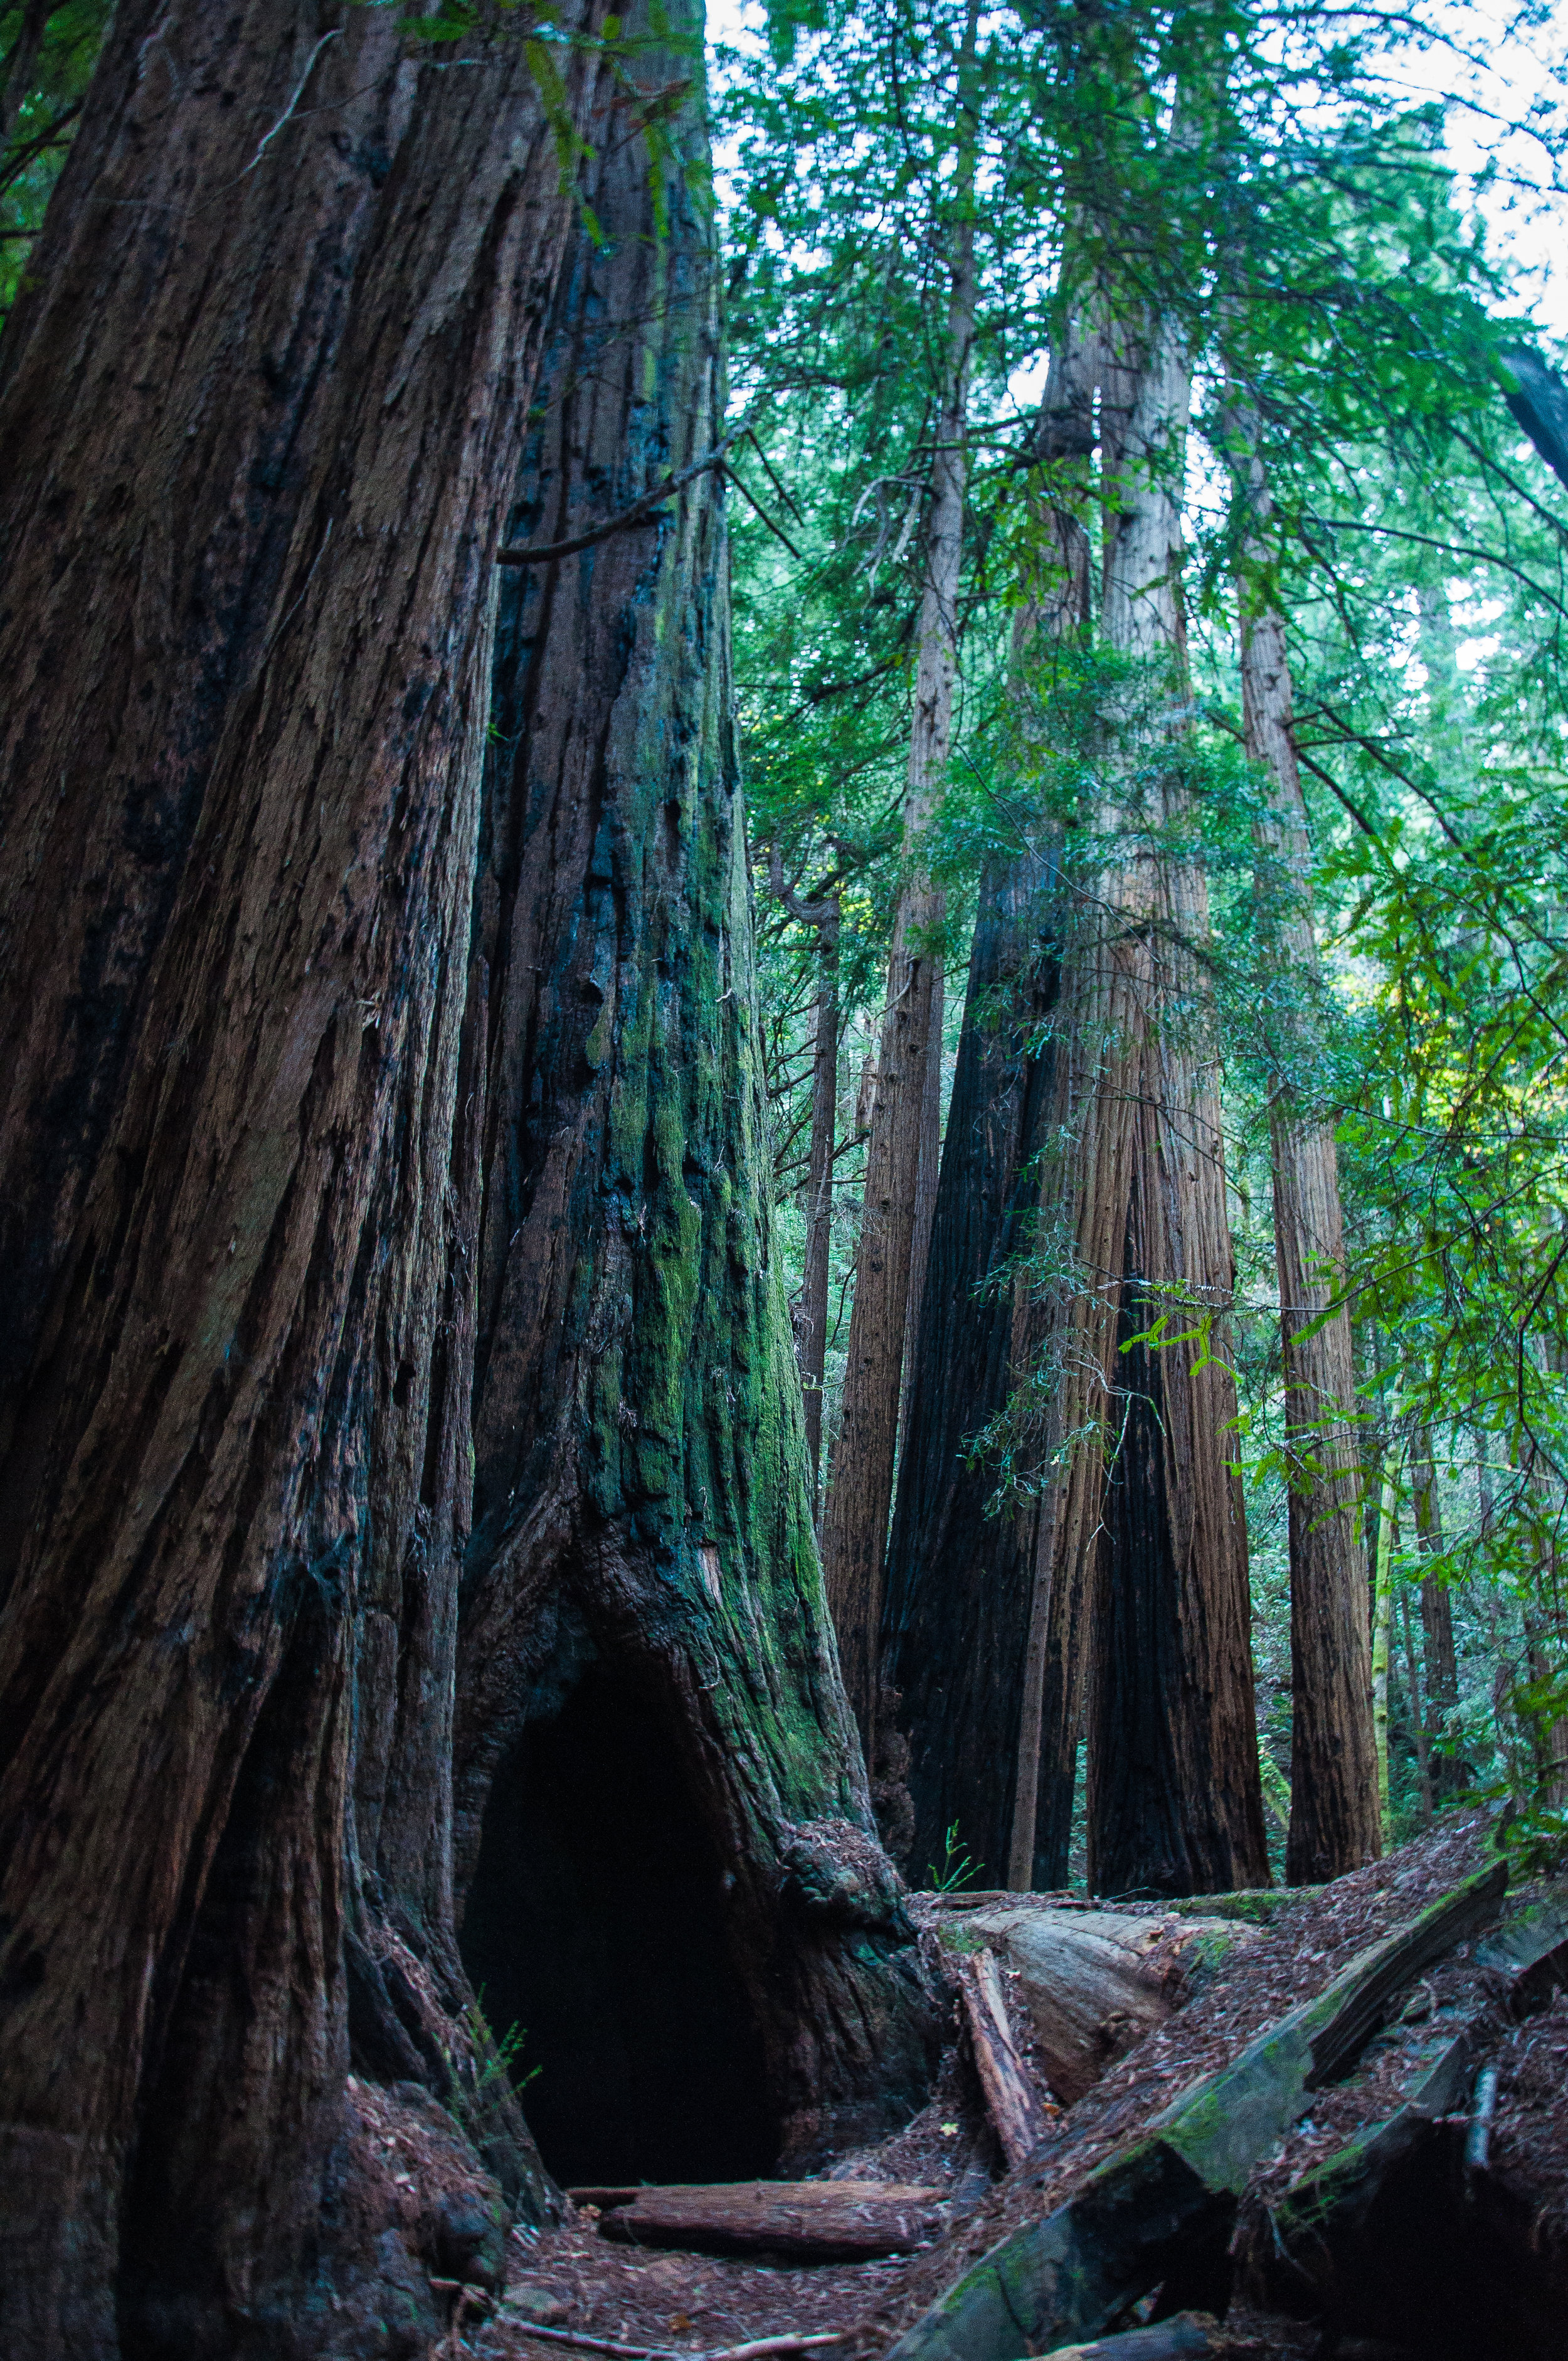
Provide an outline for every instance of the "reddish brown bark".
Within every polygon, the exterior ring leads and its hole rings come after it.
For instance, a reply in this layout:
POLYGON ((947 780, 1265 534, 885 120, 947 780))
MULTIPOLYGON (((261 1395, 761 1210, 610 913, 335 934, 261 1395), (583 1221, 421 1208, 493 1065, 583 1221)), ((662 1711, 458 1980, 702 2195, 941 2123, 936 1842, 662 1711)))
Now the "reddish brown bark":
POLYGON ((1172 326, 1156 324, 1138 340, 1108 346, 1100 363, 1106 498, 1104 636, 1139 668, 1113 759, 1136 779, 1135 748, 1159 781, 1155 808, 1114 794, 1093 819, 1099 829, 1131 833, 1131 853, 1113 873, 1089 881, 1064 953, 1058 1150, 1047 1162, 1041 1216, 1073 1266, 1047 1305, 1029 1313, 1060 1383, 1042 1455, 1056 1472, 1041 1492, 1029 1657, 1031 1748, 1021 1744, 1010 1883, 1027 1883, 1040 1852, 1034 1825, 1044 1792, 1068 1793, 1085 1664, 1092 1662, 1089 1807, 1091 1881, 1102 1891, 1212 1890, 1267 1881, 1255 1731, 1245 1529, 1228 1431, 1236 1405, 1223 1342, 1233 1282, 1219 1113, 1198 959, 1209 921, 1202 873, 1164 840, 1186 821, 1178 749, 1187 687, 1179 588, 1180 463, 1189 397, 1185 361, 1172 326), (1163 1318, 1171 1332, 1206 1328, 1199 1340, 1126 1355, 1116 1348, 1163 1318), (1119 1455, 1102 1519, 1103 1454, 1119 1455))
POLYGON ((466 1368, 436 1347, 464 1272, 447 1213, 466 900, 488 686, 488 577, 570 204, 521 46, 501 42, 469 73, 403 63, 391 12, 357 11, 326 40, 308 11, 122 8, 0 358, 8 816, 0 873, 5 950, 5 1262, 13 1279, 4 1369, 5 1609, 0 1631, 0 1899, 5 1930, 0 2059, 0 2343, 10 2356, 269 2352, 330 2333, 333 2264, 318 2268, 349 2059, 345 1939, 360 1943, 371 2020, 393 1960, 421 1950, 429 2048, 464 1987, 449 1946, 450 1825, 442 1765, 465 1482, 466 1368), (115 2293, 123 2231, 159 2232, 133 2253, 115 2293))
MULTIPOLYGON (((1453 1739, 1459 1699, 1457 1665, 1451 1599, 1447 1586, 1435 1576, 1427 1576, 1420 1585, 1421 1664, 1425 1706, 1424 1737, 1431 1751, 1429 1775, 1434 1798, 1440 1802, 1461 1793, 1470 1783, 1465 1765, 1451 1752, 1441 1751, 1444 1738, 1453 1739)), ((1432 1434, 1424 1427, 1414 1437, 1411 1468, 1412 1505, 1418 1544, 1424 1556, 1442 1554, 1443 1540, 1432 1434)))
MULTIPOLYGON (((992 1513, 1000 1466, 970 1455, 973 1438, 1006 1412, 1014 1389, 1034 1372, 1038 1312, 1007 1267, 1032 1246, 1040 1149, 1060 1108, 1053 1022, 1058 1002, 1062 904, 1058 843, 1047 840, 982 879, 920 1318, 911 1357, 909 1400, 890 1553, 885 1637, 888 1678, 908 1741, 914 1864, 940 1861, 950 1827, 986 1874, 1006 1876, 1022 1816, 1025 1862, 1034 1859, 1044 1659, 1030 1635, 1036 1618, 1036 1503, 1027 1494, 992 1513)), ((1051 477, 1036 508, 1037 543, 1014 635, 1014 716, 1024 741, 1057 652, 1080 639, 1089 622, 1089 550, 1076 480, 1092 442, 1092 374, 1070 317, 1053 361, 1032 448, 1051 477)), ((1039 1833, 1047 1849, 1066 1844, 1057 1754, 1049 1754, 1039 1833)), ((1017 1473, 1036 1478, 1026 1448, 1017 1455, 1017 1473)), ((1064 1780, 1069 1818, 1073 1767, 1064 1780)))
POLYGON ((807 1230, 803 1277, 801 1362, 806 1437, 810 1457, 814 1510, 820 1480, 822 1412, 828 1307, 838 1098, 839 990, 838 986, 839 913, 836 895, 832 910, 819 928, 817 950, 819 971, 815 1023, 807 1230))

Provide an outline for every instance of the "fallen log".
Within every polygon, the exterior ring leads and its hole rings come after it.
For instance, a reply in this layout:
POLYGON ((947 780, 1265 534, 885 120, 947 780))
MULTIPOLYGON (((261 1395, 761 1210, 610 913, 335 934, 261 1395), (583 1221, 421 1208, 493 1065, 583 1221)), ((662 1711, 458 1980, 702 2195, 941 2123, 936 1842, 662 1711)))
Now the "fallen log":
POLYGON ((1165 2322, 1114 2334, 1082 2344, 1056 2349, 1055 2361, 1209 2361, 1209 2356, 1223 2356, 1235 2351, 1236 2341, 1210 2314, 1191 2312, 1176 2314, 1165 2322))
POLYGON ((943 1936, 949 1950, 968 1951, 977 1938, 996 1948, 1018 1976, 1042 2070, 1053 2093, 1068 2105, 1075 2103, 1136 2042, 1164 2021, 1190 1992, 1197 1973, 1210 1971, 1234 1946, 1257 1940, 1257 1928, 1234 1919, 1043 1908, 1028 1898, 1014 1897, 970 1914, 943 1936))
POLYGON ((1475 2177, 1485 2171, 1497 2070, 1477 2065, 1502 2021, 1514 2021, 1544 2005, 1559 1984, 1568 1984, 1568 1894, 1553 1894, 1497 1932, 1476 1953, 1491 1990, 1487 2004, 1458 2027, 1417 2048, 1405 2100, 1393 2114, 1365 2127, 1296 2180, 1253 2235, 1249 2261, 1254 2279, 1264 2290, 1299 2303, 1305 2288, 1322 2307, 1338 2316, 1355 2312, 1361 2300, 1384 2289, 1391 2277, 1387 2241, 1379 2235, 1378 2215, 1422 2153, 1443 2143, 1445 2120, 1472 2102, 1464 2137, 1464 2182, 1471 2195, 1475 2177))
POLYGON ((719 2253, 773 2252, 805 2259, 867 2259, 911 2249, 936 2239, 947 2224, 942 2191, 930 2187, 871 2181, 829 2180, 799 2182, 749 2182, 641 2187, 602 2211, 599 2235, 620 2242, 719 2253))
POLYGON ((1156 2117, 1142 2137, 1113 2152, 1054 2213, 1003 2240, 940 2298, 892 2350, 889 2361, 1015 2361, 1020 2352, 1042 2354, 1104 2332, 1133 2304, 1205 2249, 1223 2250, 1243 2190, 1255 2166, 1307 2108, 1312 2090, 1343 2076, 1400 1989, 1495 1912, 1507 1884, 1507 1865, 1502 1863, 1475 1875, 1356 1957, 1321 1993, 1257 2035, 1234 2061, 1182 2094, 1156 2117))
POLYGON ((1027 2160, 1049 2133, 1051 2122, 1039 2100, 1014 2042, 1009 2011, 994 1954, 987 1948, 964 1961, 960 1972, 960 1992, 977 2069, 988 2111, 1010 2169, 1027 2160))

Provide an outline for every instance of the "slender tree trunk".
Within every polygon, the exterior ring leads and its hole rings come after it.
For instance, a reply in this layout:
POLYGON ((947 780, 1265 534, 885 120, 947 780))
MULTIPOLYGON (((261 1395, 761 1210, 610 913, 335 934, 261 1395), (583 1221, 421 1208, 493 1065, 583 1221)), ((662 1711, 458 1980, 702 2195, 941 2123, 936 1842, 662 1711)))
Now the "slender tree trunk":
MULTIPOLYGON (((935 2026, 896 1878, 877 1845, 855 1731, 838 1677, 812 1532, 800 1390, 773 1222, 747 859, 733 735, 722 496, 711 473, 685 490, 674 515, 509 577, 502 594, 466 1022, 486 1090, 474 1422, 477 1488, 460 1620, 455 1786, 463 1951, 498 2023, 525 2027, 530 2112, 547 2161, 573 2180, 737 2179, 876 2134, 920 2103, 935 2026)), ((604 243, 580 233, 561 287, 510 539, 544 545, 588 533, 718 441, 724 404, 712 225, 696 205, 707 159, 699 95, 667 123, 666 237, 658 236, 641 146, 605 134, 589 193, 604 243)), ((639 77, 667 87, 684 60, 646 51, 639 77)))
POLYGON ((838 1100, 839 961, 839 913, 836 895, 831 911, 819 925, 817 945, 818 980, 815 1024, 807 1223, 802 1301, 801 1367, 815 1517, 820 1487, 822 1400, 827 1337, 838 1100))
MULTIPOLYGON (((1135 858, 1117 892, 1120 925, 1143 938, 1134 1023, 1124 1041, 1128 1180, 1111 1267, 1118 1276, 1120 1431, 1105 1509, 1090 1760, 1090 1878, 1098 1891, 1211 1892, 1269 1881, 1256 1744, 1245 1516, 1231 1441, 1237 1403, 1223 1339, 1234 1284, 1210 1009, 1197 959, 1209 930, 1207 886, 1199 866, 1160 847, 1135 858), (1160 1318, 1199 1338, 1157 1351, 1131 1342, 1160 1318)), ((1180 733, 1188 687, 1180 591, 1179 473, 1190 397, 1189 367, 1173 324, 1162 323, 1107 370, 1104 439, 1112 511, 1107 523, 1104 632, 1111 644, 1141 663, 1140 695, 1172 699, 1177 718, 1134 716, 1131 730, 1153 747, 1180 733)), ((1156 831, 1180 829, 1187 817, 1179 776, 1166 764, 1158 809, 1134 817, 1156 831)))
POLYGON ((926 1075, 922 1096, 922 1125, 912 1230, 909 1286, 903 1351, 897 1456, 903 1458, 939 1180, 942 1131, 941 1087, 945 1004, 944 978, 939 972, 934 980, 926 1075))
MULTIPOLYGON (((965 498, 967 399, 975 302, 971 160, 960 172, 952 253, 944 389, 932 474, 905 818, 905 858, 909 873, 896 912, 863 1191, 863 1207, 841 1416, 823 1524, 823 1561, 846 1685, 870 1761, 874 1761, 883 1589, 933 1034, 941 1023, 941 960, 933 941, 945 921, 945 898, 925 873, 921 840, 943 785, 949 755, 965 498)), ((975 18, 971 9, 965 56, 972 61, 975 18)))
POLYGON ((807 1226, 797 1354, 802 1378, 815 1518, 818 1488, 837 1119, 838 1067, 839 897, 836 888, 806 902, 785 884, 782 858, 775 845, 771 851, 771 891, 793 918, 815 931, 817 982, 814 1019, 811 1116, 806 1198, 807 1226))
MULTIPOLYGON (((1292 1680, 1292 1814, 1286 1870, 1291 1883, 1320 1883, 1376 1856, 1380 1844, 1374 1779, 1365 1551, 1358 1527, 1357 1452, 1347 1417, 1355 1391, 1349 1308, 1323 1316, 1343 1282, 1343 1222, 1333 1129, 1301 1105, 1293 1076, 1310 1049, 1298 1018, 1279 1048, 1280 1074, 1270 1104, 1270 1134, 1288 1450, 1292 1680)), ((1241 586, 1240 603, 1244 723, 1248 752, 1269 774, 1277 803, 1253 831, 1282 904, 1274 936, 1286 971, 1310 994, 1319 978, 1310 896, 1310 844, 1293 736, 1291 685, 1282 617, 1266 581, 1260 542, 1250 551, 1260 570, 1241 586)), ((1257 532, 1267 522, 1269 499, 1252 422, 1239 410, 1230 421, 1241 492, 1257 532)))
MULTIPOLYGON (((1451 1596, 1445 1583, 1431 1574, 1421 1583, 1422 1663, 1426 1705, 1426 1730, 1433 1804, 1440 1805, 1462 1790, 1466 1784, 1464 1767, 1453 1752, 1437 1750, 1454 1735, 1459 1697, 1451 1596)), ((1442 1555, 1443 1542, 1432 1438, 1430 1429, 1420 1428, 1416 1436, 1416 1456, 1412 1466, 1412 1504, 1418 1545, 1424 1556, 1442 1555)))
MULTIPOLYGON (((1035 1509, 1027 1498, 992 1512, 999 1466, 970 1461, 969 1443, 1003 1412, 1031 1366, 1014 1353, 1016 1281, 1007 1283, 1007 1263, 1030 1245, 1039 1183, 1036 1166, 1053 1104, 1056 1046, 1049 1035, 1058 981, 1058 852, 1049 840, 983 879, 910 1387, 889 1566, 886 1671, 908 1734, 915 1862, 940 1859, 948 1829, 956 1824, 971 1853, 993 1875, 1005 1874, 1011 1857, 1018 1733, 1025 1722, 1026 1665, 1033 1593, 1035 1509)), ((1050 494, 1038 502, 1038 555, 1014 633, 1014 719, 1022 739, 1033 729, 1033 701, 1062 642, 1080 640, 1089 621, 1089 545, 1074 500, 1060 506, 1063 467, 1081 469, 1092 440, 1092 381, 1071 322, 1064 322, 1033 449, 1053 469, 1050 494)))
POLYGON ((390 12, 358 11, 327 41, 313 11, 177 4, 120 9, 0 358, 8 817, 0 868, 6 951, 4 1262, 11 1282, 4 1367, 0 1818, 11 1839, 0 1880, 0 2345, 9 2356, 311 2351, 405 2302, 418 2332, 440 2324, 421 2264, 394 2295, 395 2191, 323 2210, 351 2180, 356 2119, 344 2085, 356 2004, 345 1943, 360 1946, 362 2023, 421 2070, 458 2040, 446 1759, 457 1546, 466 1521, 466 1362, 442 1356, 438 1331, 460 1342, 466 1277, 450 1206, 466 911, 492 645, 489 573, 571 205, 521 44, 499 40, 468 73, 403 61, 390 12), (421 2038, 379 2006, 389 1968, 412 1960, 421 2038), (335 2312, 352 2269, 369 2294, 335 2312))
POLYGON ((1396 1529, 1396 1443, 1391 1435, 1384 1455, 1376 1549, 1371 1641, 1371 1663, 1374 1741, 1376 1752, 1376 1787, 1381 1843, 1387 1846, 1389 1822, 1388 1710, 1389 1647, 1392 1612, 1392 1557, 1396 1529))
MULTIPOLYGON (((1532 1492, 1538 1506, 1540 1541, 1535 1573, 1535 1606, 1528 1622, 1531 1682, 1545 1690, 1547 1700, 1534 1719, 1539 1771, 1538 1794, 1542 1804, 1557 1809, 1568 1803, 1568 1715, 1552 1710, 1568 1675, 1568 1622, 1562 1588, 1561 1536, 1565 1506, 1563 1483, 1555 1468, 1532 1440, 1528 1446, 1532 1492)), ((1549 1330, 1541 1341, 1545 1370, 1560 1381, 1568 1374, 1568 1354, 1549 1330)))
POLYGON ((1400 1616, 1412 1737, 1417 1761, 1418 1778, 1423 1828, 1431 1828, 1433 1816, 1433 1784, 1431 1774, 1428 1731, 1420 1664, 1414 1638, 1414 1625, 1408 1587, 1401 1591, 1400 1616))

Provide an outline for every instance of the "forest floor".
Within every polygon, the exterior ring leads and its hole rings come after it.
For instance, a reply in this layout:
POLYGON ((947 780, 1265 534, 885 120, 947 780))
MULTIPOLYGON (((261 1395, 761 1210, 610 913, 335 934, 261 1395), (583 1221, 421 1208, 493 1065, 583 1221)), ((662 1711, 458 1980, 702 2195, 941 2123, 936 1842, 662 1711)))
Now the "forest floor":
MULTIPOLYGON (((1491 1832, 1486 1815, 1464 1814, 1373 1866, 1279 1907, 1260 1938, 1236 1949, 1196 1995, 1122 2058, 1074 2107, 1051 2110, 1051 2133, 1023 2169, 1003 2173, 972 2066, 955 2031, 933 2103, 895 2138, 826 2165, 821 2177, 916 2183, 942 2192, 946 2231, 919 2250, 874 2261, 802 2263, 779 2257, 659 2251, 610 2242, 591 2209, 573 2208, 560 2228, 514 2233, 507 2298, 490 2320, 455 2332, 446 2349, 503 2361, 567 2361, 568 2345, 529 2334, 540 2323, 620 2344, 694 2356, 781 2334, 839 2334, 832 2361, 874 2361, 973 2260, 1011 2232, 1052 2212, 1100 2161, 1186 2086, 1233 2059, 1254 2033, 1323 1987, 1352 1957, 1486 1862, 1491 1832)), ((1498 2025, 1491 2050, 1500 2072, 1489 2172, 1555 2279, 1568 2256, 1568 1993, 1558 1992, 1551 2006, 1512 2028, 1498 2025)), ((1420 2041, 1486 2006, 1486 1980, 1475 1957, 1481 1936, 1459 1945, 1428 1974, 1346 2081, 1317 2094, 1310 2113, 1255 2173, 1241 2211, 1238 2236, 1302 2170, 1394 2109, 1420 2041)), ((1360 2352, 1395 2357, 1405 2346, 1335 2341, 1313 2323, 1257 2313, 1234 2301, 1226 2320, 1238 2353, 1277 2361, 1360 2352)), ((914 1897, 928 1939, 943 1905, 914 1897)), ((1533 1896, 1529 1889, 1510 1895, 1505 1911, 1516 1915, 1533 1896)))

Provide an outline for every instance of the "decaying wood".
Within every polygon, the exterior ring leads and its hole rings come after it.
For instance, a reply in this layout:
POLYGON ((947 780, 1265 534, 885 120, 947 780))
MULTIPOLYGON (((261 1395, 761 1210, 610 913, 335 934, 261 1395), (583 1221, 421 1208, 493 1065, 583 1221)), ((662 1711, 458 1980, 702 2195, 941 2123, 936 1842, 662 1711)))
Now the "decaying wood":
POLYGON ((1318 1995, 1258 2034, 1232 2062, 1178 2098, 1137 2138, 1111 2155, 1052 2215, 1009 2236, 957 2282, 892 2349, 894 2361, 1013 2361, 1020 2348, 1036 2352, 1102 2331, 1163 2279, 1178 2258, 1188 2264, 1212 2244, 1222 2250, 1253 2167, 1306 2110, 1311 2091, 1343 2075, 1403 1986, 1496 1911, 1507 1884, 1506 1863, 1477 1873, 1359 1955, 1318 1995))
POLYGON ((1542 2007, 1568 1976, 1568 1895, 1558 1893, 1527 1912, 1484 1942, 1476 1955, 1492 1988, 1486 2006, 1420 2058, 1420 2070, 1394 2114, 1365 2128, 1297 2180, 1253 2240, 1255 2270, 1264 2289, 1298 2301, 1305 2284, 1333 2310, 1354 2301, 1358 2290, 1388 2276, 1388 2259, 1375 2234, 1374 2214, 1411 2158, 1443 2136, 1443 2120, 1471 2105, 1464 2140, 1466 2180, 1486 2169, 1486 2077, 1496 2096, 1496 2068, 1476 2065, 1499 2026, 1542 2007))
POLYGON ((1018 1975, 1043 2071, 1054 2093, 1069 2105, 1078 2100, 1136 2042, 1168 2017, 1190 1988, 1191 1971, 1238 1942, 1253 1940, 1254 1930, 1239 1922, 1217 1917, 1135 1916, 1094 1910, 1044 1908, 1013 1900, 964 1917, 964 1938, 979 1935, 994 1943, 1018 1975))
POLYGON ((641 2188, 630 2201, 605 2212, 599 2235, 629 2244, 681 2247, 716 2253, 781 2253, 806 2259, 867 2259, 911 2249, 938 2236, 946 2221, 941 2191, 924 2186, 868 2181, 743 2182, 641 2188))
POLYGON ((1208 2313, 1182 2312, 1160 2323, 1112 2334, 1088 2343, 1056 2348, 1052 2361, 1203 2361, 1203 2356, 1220 2356, 1234 2351, 1236 2341, 1208 2313))
POLYGON ((960 1992, 976 2064, 988 2111, 1010 2169, 1026 2161, 1046 2136, 1050 2125, 1017 2050, 996 1957, 990 1949, 965 1961, 960 1974, 960 1992))

